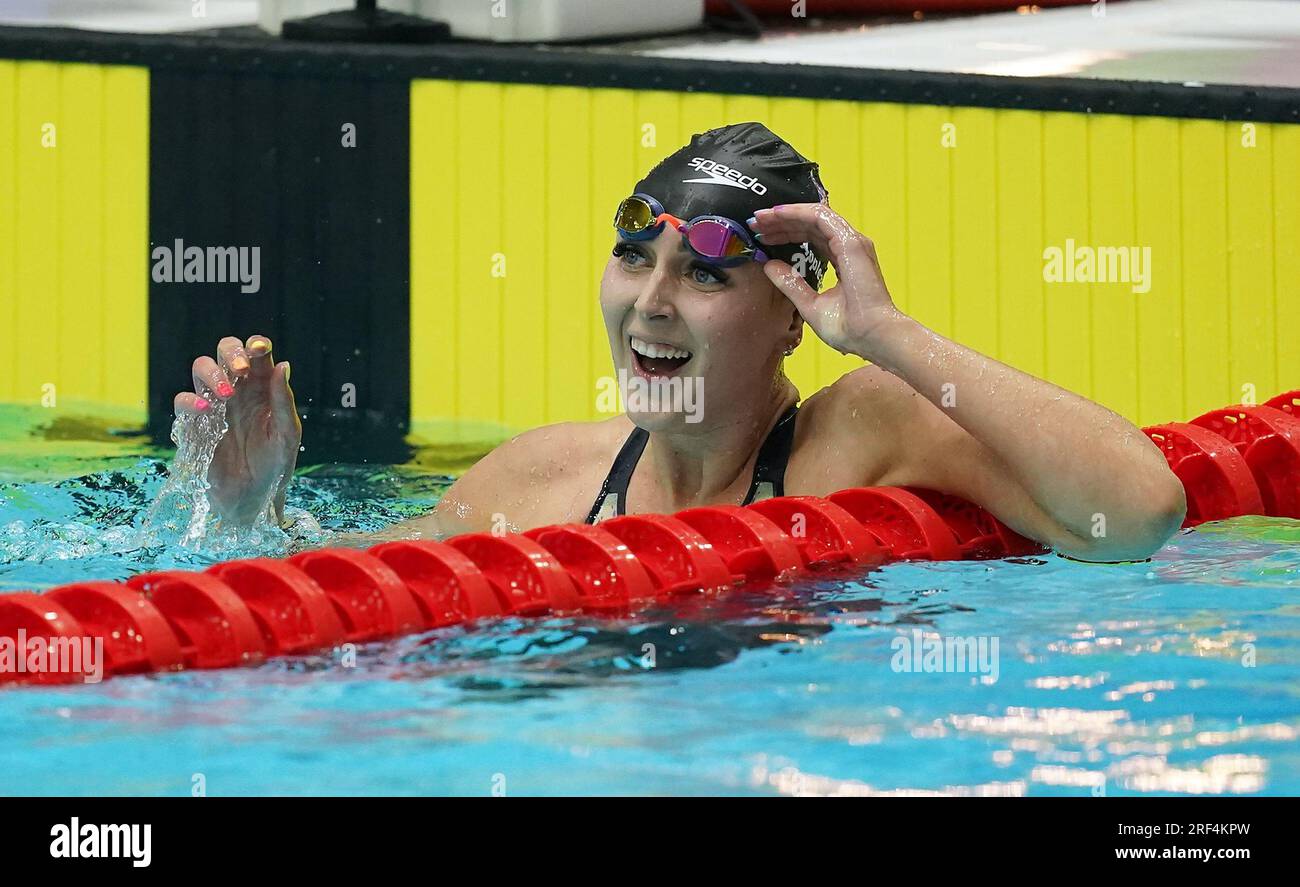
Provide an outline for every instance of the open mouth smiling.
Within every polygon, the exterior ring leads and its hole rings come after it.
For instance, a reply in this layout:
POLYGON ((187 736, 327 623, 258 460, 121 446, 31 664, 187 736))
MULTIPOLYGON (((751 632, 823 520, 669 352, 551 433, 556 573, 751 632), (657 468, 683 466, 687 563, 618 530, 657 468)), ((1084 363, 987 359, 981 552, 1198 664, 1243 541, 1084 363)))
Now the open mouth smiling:
POLYGON ((648 342, 634 336, 629 336, 629 343, 634 371, 639 375, 648 378, 675 376, 693 356, 691 352, 666 343, 648 342))

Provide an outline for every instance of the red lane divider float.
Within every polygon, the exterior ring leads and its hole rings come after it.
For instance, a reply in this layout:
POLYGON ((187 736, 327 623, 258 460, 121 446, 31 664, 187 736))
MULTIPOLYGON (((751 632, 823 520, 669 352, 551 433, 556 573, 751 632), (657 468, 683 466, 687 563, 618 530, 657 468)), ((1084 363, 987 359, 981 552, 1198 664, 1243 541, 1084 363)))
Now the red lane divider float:
POLYGON ((1212 411, 1192 420, 1191 424, 1208 429, 1232 444, 1244 459, 1260 492, 1264 514, 1300 519, 1300 419, 1280 410, 1267 406, 1235 406, 1212 411))
POLYGON ((428 628, 439 628, 487 616, 500 615, 504 610, 488 580, 470 558, 457 549, 444 543, 430 540, 413 540, 384 543, 369 549, 369 553, 381 560, 394 570, 415 598, 428 628))
POLYGON ((537 542, 554 556, 568 573, 581 599, 576 608, 595 611, 624 610, 633 605, 654 599, 655 588, 646 566, 615 536, 602 526, 578 525, 554 525, 531 530, 523 535, 537 542))
MULTIPOLYGON (((556 525, 500 536, 480 532, 438 541, 385 542, 367 550, 329 549, 300 553, 285 560, 258 558, 215 565, 204 572, 166 571, 137 576, 124 583, 83 581, 41 593, 0 593, 0 682, 51 684, 84 681, 86 675, 69 670, 16 667, 20 640, 40 637, 51 648, 102 638, 104 675, 255 664, 270 656, 323 652, 345 642, 366 642, 502 616, 528 617, 583 612, 616 614, 752 582, 780 581, 806 568, 832 565, 867 567, 893 560, 948 560, 1025 555, 1041 552, 1044 547, 1015 533, 985 510, 954 496, 918 488, 875 487, 843 490, 830 495, 782 497, 748 505, 697 507, 671 515, 633 515, 609 519, 598 526, 556 525)), ((1231 406, 1187 422, 1143 428, 1185 486, 1188 502, 1187 526, 1244 514, 1267 514, 1300 518, 1300 394, 1300 389, 1279 395, 1262 406, 1231 406)))
POLYGON ((827 499, 811 496, 795 496, 768 499, 746 506, 768 518, 793 540, 806 565, 847 563, 858 564, 879 564, 887 560, 887 553, 861 523, 842 507, 827 499))
POLYGON ((737 506, 710 506, 688 509, 677 513, 674 517, 697 531, 721 557, 729 571, 747 582, 777 578, 801 569, 803 562, 799 550, 792 539, 770 520, 758 512, 737 506))
POLYGON ((168 571, 137 575, 126 583, 152 603, 168 622, 179 640, 186 668, 218 668, 257 664, 265 659, 268 651, 267 645, 250 609, 231 588, 211 574, 185 571, 168 571))
POLYGON ((1282 393, 1267 401, 1264 405, 1268 407, 1282 411, 1296 418, 1300 418, 1300 389, 1282 393))
POLYGON ((911 488, 911 492, 931 507, 949 527, 955 536, 962 557, 972 559, 985 559, 1028 555, 1042 553, 1047 549, 1039 543, 1017 534, 986 510, 961 498, 927 489, 911 488))
POLYGON ((549 551, 531 538, 514 534, 499 536, 483 533, 474 533, 451 538, 448 543, 466 555, 478 566, 496 593, 502 615, 539 616, 553 611, 570 612, 580 609, 582 602, 581 594, 559 560, 549 551))
POLYGON ((267 558, 258 558, 215 565, 206 571, 227 584, 248 607, 265 641, 268 652, 274 655, 307 653, 332 647, 346 640, 347 633, 335 607, 322 588, 307 574, 292 564, 267 558))
POLYGON ((288 562, 300 568, 320 586, 335 606, 343 622, 350 641, 372 641, 420 631, 428 625, 413 596, 397 573, 383 561, 369 554, 351 549, 332 548, 305 552, 289 558, 288 562))
POLYGON ((4 667, 0 669, 0 684, 11 682, 40 684, 69 683, 83 680, 82 675, 67 669, 48 669, 43 667, 40 654, 31 654, 27 645, 30 638, 40 638, 51 646, 57 641, 68 641, 80 643, 81 639, 90 636, 71 613, 55 600, 49 598, 49 593, 16 592, 0 595, 0 643, 6 640, 12 643, 11 649, 0 657, 4 667), (30 662, 34 655, 37 663, 30 662))
POLYGON ((619 540, 638 561, 643 564, 653 584, 653 596, 668 597, 721 589, 743 580, 743 576, 734 576, 723 558, 697 529, 675 517, 663 515, 633 515, 613 518, 601 523, 600 527, 619 540))
POLYGON ((44 599, 60 604, 76 619, 86 634, 103 638, 104 670, 111 674, 146 673, 181 669, 184 663, 180 642, 168 621, 149 599, 126 585, 113 582, 97 581, 62 586, 45 593, 44 599))
POLYGON ((896 559, 949 560, 961 559, 962 554, 953 531, 935 509, 913 491, 899 487, 878 487, 842 490, 827 497, 833 502, 843 508, 864 525, 868 532, 896 559))
POLYGON ((1231 443, 1212 431, 1197 425, 1175 422, 1143 429, 1150 439, 1160 448, 1172 470, 1184 485, 1187 498, 1187 513, 1183 526, 1187 527, 1213 520, 1248 514, 1264 514, 1264 509, 1259 489, 1245 460, 1231 443))

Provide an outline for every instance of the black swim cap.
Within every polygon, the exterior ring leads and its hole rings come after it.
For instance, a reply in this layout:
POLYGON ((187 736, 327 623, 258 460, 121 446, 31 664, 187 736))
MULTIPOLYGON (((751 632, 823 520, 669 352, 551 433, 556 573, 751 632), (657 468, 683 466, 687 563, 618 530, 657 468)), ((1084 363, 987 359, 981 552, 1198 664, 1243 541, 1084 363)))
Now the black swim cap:
MULTIPOLYGON (((826 202, 828 193, 820 181, 818 164, 809 160, 759 122, 747 122, 725 126, 694 135, 689 144, 658 163, 636 186, 634 191, 655 197, 668 212, 685 220, 702 215, 721 215, 737 222, 749 231, 746 221, 757 210, 782 204, 826 202)), ((828 266, 828 259, 806 243, 763 247, 766 254, 790 263, 816 291, 828 266)))

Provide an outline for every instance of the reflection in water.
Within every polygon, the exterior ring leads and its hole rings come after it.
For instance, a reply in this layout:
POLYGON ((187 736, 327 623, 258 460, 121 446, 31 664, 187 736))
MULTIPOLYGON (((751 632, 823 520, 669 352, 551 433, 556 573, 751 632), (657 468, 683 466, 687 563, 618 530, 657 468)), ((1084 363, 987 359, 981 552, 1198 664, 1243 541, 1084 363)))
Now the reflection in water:
MULTIPOLYGON (((12 791, 187 792, 186 774, 210 770, 229 793, 480 792, 493 772, 507 773, 515 792, 664 792, 841 795, 1223 794, 1300 793, 1300 608, 1293 602, 1300 579, 1300 522, 1251 518, 1184 533, 1149 563, 1097 567, 1048 556, 983 563, 897 564, 869 572, 827 572, 792 583, 697 596, 619 618, 501 619, 321 655, 273 661, 254 669, 117 679, 94 688, 0 691, 0 740, 11 757, 12 791), (999 640, 996 676, 948 668, 895 670, 892 641, 916 638, 999 640)), ((88 577, 119 578, 168 565, 200 569, 215 555, 174 544, 142 544, 140 521, 166 479, 162 461, 137 457, 122 466, 69 481, 0 485, 0 589, 43 588, 88 577)), ((294 486, 290 503, 319 517, 323 534, 371 530, 430 509, 449 480, 404 467, 332 466, 307 470, 294 486)))

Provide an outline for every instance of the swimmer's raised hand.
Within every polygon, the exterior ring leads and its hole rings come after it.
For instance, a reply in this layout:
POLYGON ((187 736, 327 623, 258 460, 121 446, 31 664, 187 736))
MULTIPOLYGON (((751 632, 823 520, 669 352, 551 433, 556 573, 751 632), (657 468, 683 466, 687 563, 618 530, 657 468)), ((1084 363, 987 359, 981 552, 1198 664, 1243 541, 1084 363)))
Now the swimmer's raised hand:
POLYGON ((821 254, 829 257, 838 277, 836 285, 818 294, 785 262, 779 259, 770 260, 763 267, 769 278, 787 296, 820 339, 842 353, 854 353, 870 360, 882 331, 900 314, 887 289, 877 258, 874 244, 825 203, 806 203, 785 205, 757 211, 749 227, 761 236, 761 243, 772 245, 808 242, 821 254))
POLYGON ((197 358, 192 365, 193 392, 180 392, 174 397, 175 414, 205 414, 224 403, 229 428, 217 447, 208 474, 210 500, 223 519, 241 525, 252 524, 269 502, 275 521, 282 524, 285 493, 295 467, 301 438, 301 426, 289 383, 290 363, 275 364, 271 352, 272 344, 266 336, 254 335, 245 342, 233 337, 222 338, 217 347, 217 360, 205 355, 197 358))

